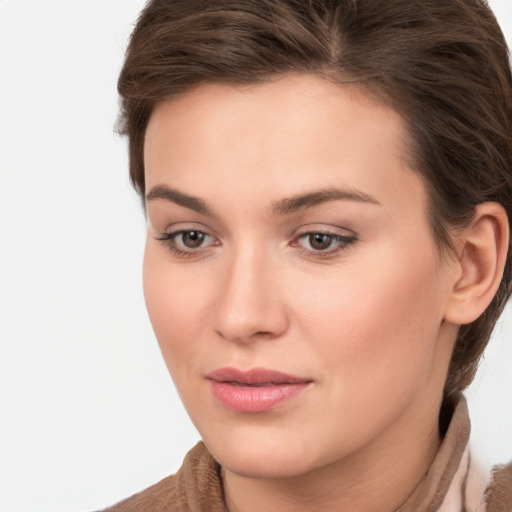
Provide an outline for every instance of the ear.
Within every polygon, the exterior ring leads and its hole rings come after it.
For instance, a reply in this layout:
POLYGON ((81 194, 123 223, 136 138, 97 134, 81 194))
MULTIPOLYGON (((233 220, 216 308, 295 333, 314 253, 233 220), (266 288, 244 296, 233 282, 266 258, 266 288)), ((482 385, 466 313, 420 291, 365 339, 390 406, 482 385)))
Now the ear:
POLYGON ((471 323, 481 315, 490 303, 499 287, 501 281, 508 252, 509 236, 509 226, 506 213, 501 205, 491 202, 479 204, 476 208, 475 215, 469 226, 456 235, 454 242, 456 247, 455 264, 456 273, 445 313, 445 320, 460 325, 471 323))

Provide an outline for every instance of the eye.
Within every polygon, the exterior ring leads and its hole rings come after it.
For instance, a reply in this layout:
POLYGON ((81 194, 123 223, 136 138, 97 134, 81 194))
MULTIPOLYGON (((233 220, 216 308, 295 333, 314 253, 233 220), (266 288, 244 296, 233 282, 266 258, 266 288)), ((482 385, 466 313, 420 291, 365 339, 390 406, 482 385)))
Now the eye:
POLYGON ((188 248, 194 249, 200 247, 204 242, 207 235, 200 231, 187 231, 181 233, 178 237, 184 246, 188 248))
POLYGON ((212 246, 217 245, 216 239, 203 231, 193 229, 191 230, 181 230, 164 234, 156 239, 164 244, 175 256, 182 257, 193 256, 212 246))
POLYGON ((314 233, 308 235, 307 240, 309 244, 312 249, 321 251, 328 249, 331 245, 334 239, 333 235, 322 233, 314 233))
POLYGON ((295 245, 308 252, 314 254, 330 255, 346 249, 351 244, 356 241, 356 236, 354 235, 347 236, 328 232, 308 232, 300 235, 296 240, 295 245))

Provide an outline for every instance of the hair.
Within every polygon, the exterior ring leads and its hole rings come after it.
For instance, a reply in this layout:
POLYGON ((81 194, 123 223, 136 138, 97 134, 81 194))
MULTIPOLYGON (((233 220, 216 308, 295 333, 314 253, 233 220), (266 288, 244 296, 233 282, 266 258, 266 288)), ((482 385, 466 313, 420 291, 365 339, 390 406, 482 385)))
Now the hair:
MULTIPOLYGON (((354 83, 396 110, 403 118, 408 134, 408 148, 412 168, 422 176, 428 191, 428 212, 433 238, 441 251, 451 247, 450 228, 466 226, 473 218, 477 204, 493 200, 503 206, 510 222, 512 218, 512 79, 507 44, 493 14, 484 0, 150 0, 138 19, 127 49, 125 62, 118 81, 121 104, 119 131, 129 138, 130 179, 144 201, 145 190, 143 149, 146 127, 155 105, 206 83, 253 84, 269 81, 290 73, 314 74, 338 84, 354 83)), ((473 379, 481 355, 512 290, 511 248, 509 244, 505 270, 498 292, 485 312, 474 323, 460 326, 444 390, 445 403, 454 403, 473 379)))

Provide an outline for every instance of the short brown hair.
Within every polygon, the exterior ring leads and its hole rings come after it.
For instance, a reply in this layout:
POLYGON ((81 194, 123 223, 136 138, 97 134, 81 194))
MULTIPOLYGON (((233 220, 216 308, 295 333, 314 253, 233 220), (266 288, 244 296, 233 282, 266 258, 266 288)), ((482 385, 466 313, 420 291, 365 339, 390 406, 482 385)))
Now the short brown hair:
MULTIPOLYGON (((488 201, 500 202, 512 220, 512 80, 507 46, 496 20, 485 1, 477 0, 150 0, 141 14, 130 40, 118 85, 122 101, 120 131, 129 137, 130 173, 132 182, 143 199, 145 191, 143 149, 147 123, 156 104, 205 83, 249 84, 267 81, 291 72, 312 73, 337 83, 356 82, 401 113, 408 129, 412 167, 422 175, 429 192, 429 214, 433 236, 440 249, 450 247, 449 227, 466 225, 474 214, 476 205, 488 201)), ((445 398, 452 403, 473 378, 482 352, 511 292, 510 245, 505 270, 499 290, 487 310, 474 322, 460 328, 445 388, 445 398)))

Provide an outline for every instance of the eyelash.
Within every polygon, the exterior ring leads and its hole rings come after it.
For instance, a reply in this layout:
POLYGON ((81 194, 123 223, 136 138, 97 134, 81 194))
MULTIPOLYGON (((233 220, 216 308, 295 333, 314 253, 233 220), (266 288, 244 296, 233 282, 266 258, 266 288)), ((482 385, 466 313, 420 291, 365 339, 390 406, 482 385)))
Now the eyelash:
POLYGON ((294 242, 292 242, 292 246, 297 247, 306 254, 318 258, 328 258, 336 255, 348 249, 350 245, 357 241, 356 235, 350 235, 350 236, 334 233, 327 231, 312 231, 303 233, 296 237, 294 242), (299 240, 306 240, 311 237, 317 235, 330 237, 332 242, 334 242, 335 246, 326 250, 316 249, 309 249, 299 246, 299 240))
MULTIPOLYGON (((190 248, 186 250, 180 248, 175 240, 181 235, 182 236, 186 234, 195 233, 202 235, 206 237, 213 238, 212 236, 203 231, 199 230, 189 229, 191 230, 181 230, 166 234, 164 234, 156 238, 159 241, 167 248, 169 249, 172 254, 180 258, 184 258, 197 256, 200 253, 205 250, 208 246, 204 247, 200 247, 196 249, 190 248)), ((219 245, 214 243, 211 245, 219 245)))
MULTIPOLYGON (((318 258, 328 258, 333 256, 348 249, 350 245, 357 241, 357 235, 346 236, 326 231, 310 231, 298 235, 291 244, 292 247, 296 247, 303 253, 310 256, 318 258), (316 235, 331 237, 331 242, 335 242, 335 247, 324 250, 318 249, 308 249, 300 246, 299 241, 307 239, 316 235)), ((186 234, 195 233, 205 237, 214 238, 204 231, 190 229, 192 230, 181 230, 164 234, 155 238, 159 241, 174 255, 179 258, 187 258, 197 256, 210 247, 215 246, 220 244, 214 242, 204 247, 192 248, 185 250, 179 247, 176 241, 177 238, 186 234)))

